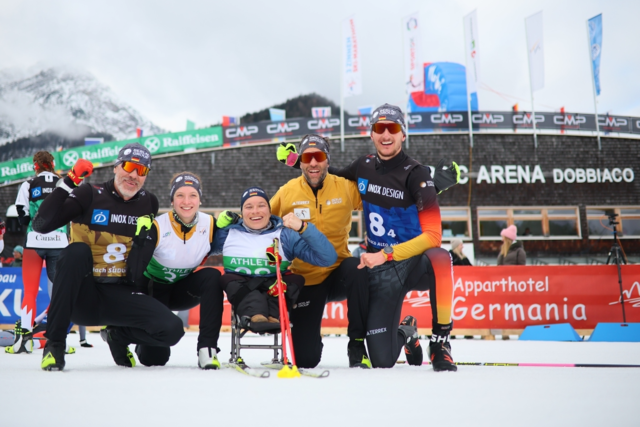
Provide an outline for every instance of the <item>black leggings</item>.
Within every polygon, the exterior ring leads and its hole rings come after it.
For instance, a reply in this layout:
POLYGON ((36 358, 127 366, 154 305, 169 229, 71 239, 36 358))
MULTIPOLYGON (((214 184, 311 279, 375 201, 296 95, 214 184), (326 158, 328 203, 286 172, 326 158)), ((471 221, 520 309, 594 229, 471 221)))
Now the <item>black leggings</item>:
MULTIPOLYGON (((388 262, 369 270, 369 315, 367 321, 367 347, 372 366, 380 368, 389 368, 394 366, 406 341, 404 334, 398 329, 404 298, 409 291, 415 290, 422 291, 429 290, 433 324, 434 328, 438 322, 438 302, 436 298, 436 277, 433 266, 434 262, 446 264, 448 261, 450 270, 451 260, 447 250, 439 248, 433 248, 421 255, 397 262, 388 262)), ((441 301, 441 305, 450 306, 451 298, 441 301)), ((444 276, 442 287, 447 284, 444 276)), ((449 281, 451 276, 449 271, 449 281)))
POLYGON ((156 299, 136 291, 133 287, 122 284, 97 283, 93 276, 93 260, 91 251, 88 245, 77 242, 70 245, 62 251, 57 266, 53 289, 53 293, 48 315, 46 338, 54 342, 65 343, 68 325, 72 321, 77 324, 92 326, 112 325, 119 327, 118 336, 130 343, 144 344, 154 346, 171 346, 176 344, 184 334, 182 322, 172 311, 156 299))
MULTIPOLYGON (((198 351, 202 347, 216 348, 222 323, 223 303, 223 296, 220 281, 221 274, 217 269, 209 268, 203 268, 173 284, 153 283, 152 292, 152 297, 172 311, 180 311, 190 309, 200 304, 200 314, 199 333, 197 347, 198 351)), ((147 366, 163 366, 168 362, 170 355, 170 348, 166 346, 151 346, 144 344, 139 344, 135 350, 141 363, 147 366)))
POLYGON ((304 287, 301 291, 296 304, 290 314, 292 330, 292 335, 297 365, 303 368, 312 368, 318 365, 321 359, 323 346, 321 334, 321 324, 325 306, 327 302, 341 301, 347 299, 348 334, 350 338, 365 338, 365 327, 369 309, 368 292, 368 274, 367 269, 357 269, 357 265, 361 262, 358 258, 351 257, 343 260, 341 264, 320 284, 304 287))

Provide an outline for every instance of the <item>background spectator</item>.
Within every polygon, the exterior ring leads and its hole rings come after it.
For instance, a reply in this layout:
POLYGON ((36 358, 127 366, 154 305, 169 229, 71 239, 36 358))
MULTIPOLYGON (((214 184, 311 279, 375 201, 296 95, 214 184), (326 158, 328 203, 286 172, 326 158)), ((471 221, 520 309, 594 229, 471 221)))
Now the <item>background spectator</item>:
POLYGON ((517 229, 515 225, 510 225, 510 226, 502 230, 500 234, 501 234, 503 242, 500 253, 497 260, 498 265, 526 265, 526 254, 522 244, 522 242, 517 241, 517 229))
POLYGON ((13 252, 14 260, 11 265, 13 267, 22 267, 22 262, 23 250, 24 250, 22 246, 19 245, 15 247, 13 252))
POLYGON ((472 264, 463 252, 463 242, 459 239, 452 239, 451 242, 451 248, 450 252, 452 259, 452 264, 455 266, 460 266, 462 265, 471 266, 472 264))

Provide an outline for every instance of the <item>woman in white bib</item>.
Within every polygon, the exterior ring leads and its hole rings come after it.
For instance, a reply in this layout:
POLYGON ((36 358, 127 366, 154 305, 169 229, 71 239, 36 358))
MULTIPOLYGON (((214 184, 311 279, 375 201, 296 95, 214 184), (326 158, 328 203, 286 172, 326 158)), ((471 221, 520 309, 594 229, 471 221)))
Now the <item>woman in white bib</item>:
MULTIPOLYGON (((171 212, 160 215, 151 222, 150 218, 141 216, 138 220, 138 228, 143 230, 134 240, 133 246, 127 262, 127 279, 135 285, 140 291, 153 297, 175 312, 190 309, 200 304, 200 328, 197 347, 198 359, 198 366, 203 369, 218 369, 220 364, 217 358, 217 343, 221 326, 223 307, 223 294, 219 283, 221 274, 216 268, 205 268, 195 271, 206 259, 211 251, 215 230, 214 216, 199 211, 202 194, 200 177, 190 172, 181 172, 173 176, 170 184, 171 212)), ((163 366, 168 362, 170 355, 170 347, 156 347, 145 345, 137 345, 135 350, 141 363, 147 366, 163 366)))
POLYGON ((304 222, 291 213, 282 218, 272 215, 267 195, 260 187, 252 187, 244 192, 241 199, 242 218, 229 225, 223 222, 230 215, 225 212, 220 215, 214 246, 214 253, 222 250, 225 273, 222 277, 221 284, 236 313, 246 325, 267 322, 279 322, 278 288, 276 284, 276 266, 273 250, 274 239, 278 238, 285 294, 289 309, 295 301, 300 289, 304 286, 304 278, 299 275, 287 273, 287 269, 293 259, 298 258, 310 264, 325 267, 332 265, 337 259, 336 251, 327 239, 313 224, 304 222))

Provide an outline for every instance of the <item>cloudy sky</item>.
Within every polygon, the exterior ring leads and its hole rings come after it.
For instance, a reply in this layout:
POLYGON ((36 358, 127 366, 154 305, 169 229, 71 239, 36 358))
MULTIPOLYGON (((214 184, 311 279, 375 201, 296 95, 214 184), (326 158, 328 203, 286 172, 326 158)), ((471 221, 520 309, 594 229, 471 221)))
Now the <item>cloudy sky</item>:
POLYGON ((498 0, 416 1, 346 0, 303 1, 295 0, 251 1, 132 1, 0 0, 0 68, 26 68, 38 63, 69 65, 90 71, 122 99, 158 125, 172 131, 184 130, 187 118, 202 126, 218 122, 222 115, 243 115, 312 91, 340 103, 341 21, 354 13, 358 17, 364 94, 345 99, 346 110, 355 111, 358 107, 386 102, 405 104, 403 77, 403 50, 401 34, 401 17, 419 10, 422 42, 421 54, 424 62, 464 62, 463 16, 477 8, 479 27, 479 50, 482 78, 479 94, 480 110, 509 110, 517 101, 522 109, 530 108, 524 18, 543 10, 546 87, 535 93, 537 111, 554 111, 564 106, 568 112, 594 112, 585 20, 603 12, 602 93, 598 100, 598 112, 640 116, 640 23, 640 0, 534 0, 528 1, 498 0))

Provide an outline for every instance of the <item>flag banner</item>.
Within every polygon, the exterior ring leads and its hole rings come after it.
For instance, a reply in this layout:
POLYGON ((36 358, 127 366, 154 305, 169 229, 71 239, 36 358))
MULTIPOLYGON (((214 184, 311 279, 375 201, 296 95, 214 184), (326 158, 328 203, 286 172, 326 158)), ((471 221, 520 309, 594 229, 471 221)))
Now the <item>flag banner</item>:
POLYGON ((270 117, 271 121, 282 121, 286 120, 286 111, 283 109, 269 108, 270 117))
POLYGON ((187 120, 186 123, 186 129, 187 131, 191 130, 195 130, 195 123, 193 121, 187 120))
POLYGON ((136 128, 136 137, 139 138, 143 136, 143 130, 140 128, 136 128))
MULTIPOLYGON (((622 319, 619 288, 615 265, 599 266, 541 266, 453 267, 453 295, 452 316, 455 329, 523 329, 527 326, 570 323, 574 329, 593 329, 599 323, 619 323, 622 319)), ((622 265, 622 285, 628 322, 640 322, 640 307, 636 302, 640 297, 640 265, 622 265)), ((416 318, 419 325, 431 325, 430 291, 410 291, 404 298, 401 317, 411 313, 416 318)), ((346 301, 327 303, 326 316, 322 320, 322 327, 348 327, 346 301)), ((199 306, 190 311, 189 324, 195 325, 199 324, 200 313, 199 306)), ((224 306, 223 325, 230 325, 230 303, 225 299, 224 306)))
POLYGON ((343 93, 343 97, 348 97, 362 94, 361 67, 359 49, 359 42, 356 31, 357 26, 355 16, 351 16, 343 21, 342 29, 343 53, 343 93))
POLYGON ((525 19, 529 65, 530 78, 532 91, 536 91, 544 87, 544 54, 543 31, 543 13, 541 11, 525 19))
POLYGON ((419 11, 407 16, 402 19, 402 27, 404 42, 404 63, 405 85, 405 90, 407 94, 424 91, 424 68, 420 56, 420 40, 419 11))
POLYGON ((477 84, 480 78, 479 59, 478 26, 477 11, 475 10, 463 18, 464 25, 465 46, 466 68, 467 94, 477 92, 477 84))
POLYGON ((312 107, 312 118, 330 117, 331 115, 331 107, 312 107))
POLYGON ((239 125, 240 123, 240 117, 228 116, 222 116, 222 126, 239 125))
POLYGON ((589 38, 593 76, 596 91, 596 95, 600 95, 601 91, 600 80, 600 64, 602 44, 602 13, 588 20, 589 38))
POLYGON ((374 106, 370 105, 372 106, 368 106, 358 107, 358 115, 371 115, 374 110, 374 106))

